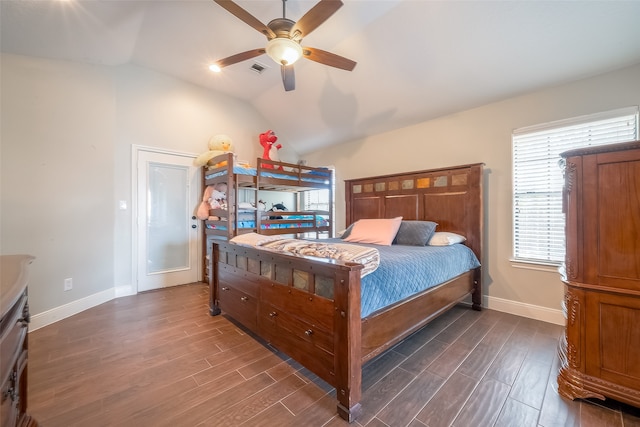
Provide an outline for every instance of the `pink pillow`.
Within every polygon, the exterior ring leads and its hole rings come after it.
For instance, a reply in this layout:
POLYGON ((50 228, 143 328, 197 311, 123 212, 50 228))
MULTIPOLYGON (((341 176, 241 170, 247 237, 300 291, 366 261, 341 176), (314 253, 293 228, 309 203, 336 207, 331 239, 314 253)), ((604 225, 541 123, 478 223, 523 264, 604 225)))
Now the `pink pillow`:
POLYGON ((402 221, 402 216, 390 219, 362 219, 353 224, 353 227, 349 236, 344 239, 344 241, 356 243, 368 243, 382 245, 391 245, 398 231, 402 221))

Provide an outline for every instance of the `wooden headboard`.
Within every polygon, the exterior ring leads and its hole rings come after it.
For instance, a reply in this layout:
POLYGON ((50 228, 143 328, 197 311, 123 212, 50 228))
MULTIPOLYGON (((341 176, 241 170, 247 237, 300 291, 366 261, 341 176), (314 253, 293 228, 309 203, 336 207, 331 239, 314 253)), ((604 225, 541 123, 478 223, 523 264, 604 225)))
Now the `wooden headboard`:
POLYGON ((449 231, 464 235, 467 239, 466 243, 474 252, 482 263, 483 229, 483 163, 371 177, 345 180, 346 214, 346 226, 360 219, 367 218, 390 218, 402 216, 404 220, 426 220, 438 223, 437 231, 449 231))

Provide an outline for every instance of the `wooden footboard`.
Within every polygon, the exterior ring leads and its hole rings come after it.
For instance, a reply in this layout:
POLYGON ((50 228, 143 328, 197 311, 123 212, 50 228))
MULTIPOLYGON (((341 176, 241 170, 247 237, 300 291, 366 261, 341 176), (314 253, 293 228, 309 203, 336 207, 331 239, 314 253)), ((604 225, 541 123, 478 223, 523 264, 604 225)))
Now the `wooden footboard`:
POLYGON ((356 419, 360 412, 362 364, 387 349, 421 327, 477 289, 476 272, 468 272, 450 281, 361 319, 360 273, 362 268, 360 264, 271 252, 224 242, 215 242, 213 250, 214 281, 211 285, 210 308, 212 316, 224 312, 335 387, 338 401, 337 410, 341 417, 350 422, 356 419))
POLYGON ((219 314, 221 310, 297 361, 336 388, 339 414, 351 422, 359 414, 361 391, 361 367, 360 276, 361 264, 281 254, 223 242, 216 242, 213 249, 214 261, 214 278, 211 288, 210 310, 212 315, 219 314))

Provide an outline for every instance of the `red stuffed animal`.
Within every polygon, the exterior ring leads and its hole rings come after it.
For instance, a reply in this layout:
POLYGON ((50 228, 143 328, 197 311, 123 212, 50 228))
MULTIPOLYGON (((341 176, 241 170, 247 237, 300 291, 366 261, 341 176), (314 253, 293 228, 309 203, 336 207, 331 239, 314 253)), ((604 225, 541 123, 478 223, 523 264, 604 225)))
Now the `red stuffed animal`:
MULTIPOLYGON (((263 148, 263 154, 262 158, 268 160, 279 161, 278 150, 282 148, 282 144, 275 144, 278 138, 272 130, 268 130, 267 132, 261 133, 259 137, 260 143, 263 148)), ((262 167, 267 168, 273 168, 273 165, 269 164, 266 164, 262 167)), ((283 169, 281 165, 276 169, 283 169)))

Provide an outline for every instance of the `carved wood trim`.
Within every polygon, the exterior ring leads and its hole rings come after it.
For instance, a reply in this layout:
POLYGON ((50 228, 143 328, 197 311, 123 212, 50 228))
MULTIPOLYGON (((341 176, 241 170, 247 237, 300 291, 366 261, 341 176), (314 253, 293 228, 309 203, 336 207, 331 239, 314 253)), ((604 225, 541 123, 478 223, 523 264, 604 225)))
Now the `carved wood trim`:
POLYGON ((576 178, 577 165, 573 162, 567 161, 564 169, 566 188, 567 196, 570 194, 574 186, 576 178))
POLYGON ((574 280, 577 279, 577 272, 576 270, 574 261, 568 256, 566 256, 566 260, 565 262, 567 277, 574 280))

